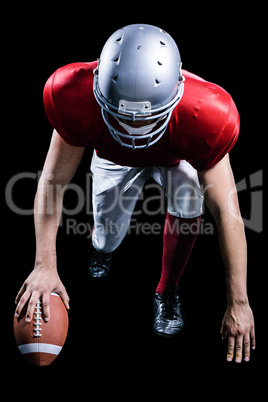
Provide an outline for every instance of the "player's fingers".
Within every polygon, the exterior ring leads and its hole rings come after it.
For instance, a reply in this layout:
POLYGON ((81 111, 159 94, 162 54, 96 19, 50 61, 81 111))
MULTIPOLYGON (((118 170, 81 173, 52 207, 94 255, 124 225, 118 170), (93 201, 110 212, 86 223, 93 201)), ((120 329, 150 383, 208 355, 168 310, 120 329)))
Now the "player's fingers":
POLYGON ((18 292, 17 301, 17 305, 15 311, 15 317, 19 317, 24 307, 31 295, 31 292, 28 290, 22 293, 22 287, 19 293, 18 292))
POLYGON ((221 336, 222 336, 222 340, 226 339, 227 335, 228 335, 228 331, 226 327, 222 325, 220 332, 221 336))
POLYGON ((243 349, 243 335, 237 335, 236 339, 235 350, 235 362, 237 363, 241 363, 242 359, 243 349))
POLYGON ((33 315, 37 302, 40 296, 40 293, 34 292, 33 292, 29 300, 26 315, 26 319, 25 317, 26 322, 30 322, 32 319, 33 315))
POLYGON ((69 303, 70 301, 70 299, 64 286, 62 285, 57 291, 57 292, 63 301, 67 309, 70 309, 69 303))
POLYGON ((235 345, 235 336, 234 336, 230 334, 229 334, 228 338, 227 355, 227 361, 231 361, 233 360, 235 345))
POLYGON ((250 332, 251 344, 251 348, 253 351, 256 347, 256 345, 255 332, 254 327, 253 326, 250 332))
POLYGON ((50 317, 50 293, 44 293, 42 296, 42 300, 43 314, 43 318, 45 322, 49 321, 50 317))
POLYGON ((250 338, 249 334, 248 334, 244 336, 244 359, 245 361, 249 361, 250 359, 250 338))
POLYGON ((19 301, 24 292, 25 292, 26 288, 25 283, 23 283, 23 284, 19 291, 18 292, 18 293, 15 299, 15 304, 18 304, 19 301))

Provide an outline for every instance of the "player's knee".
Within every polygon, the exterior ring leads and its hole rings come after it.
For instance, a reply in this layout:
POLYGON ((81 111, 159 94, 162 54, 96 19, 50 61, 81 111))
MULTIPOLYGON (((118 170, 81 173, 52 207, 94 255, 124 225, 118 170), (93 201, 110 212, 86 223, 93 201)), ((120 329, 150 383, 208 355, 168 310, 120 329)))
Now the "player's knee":
POLYGON ((96 249, 98 250, 96 251, 99 251, 101 253, 110 253, 114 251, 117 247, 116 246, 112 247, 111 245, 105 245, 104 247, 96 249))
POLYGON ((110 253, 114 251, 118 246, 119 244, 116 243, 106 238, 103 238, 99 240, 93 238, 93 247, 98 251, 101 253, 110 253))

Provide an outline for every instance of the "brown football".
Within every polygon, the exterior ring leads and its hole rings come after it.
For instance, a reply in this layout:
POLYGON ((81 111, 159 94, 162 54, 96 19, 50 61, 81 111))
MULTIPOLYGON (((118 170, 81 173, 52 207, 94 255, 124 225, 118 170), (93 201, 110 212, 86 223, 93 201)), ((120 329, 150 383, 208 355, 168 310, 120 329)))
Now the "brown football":
POLYGON ((68 314, 65 306, 62 300, 58 294, 52 292, 50 300, 50 320, 47 322, 44 321, 42 315, 42 304, 41 299, 38 300, 35 309, 32 321, 28 324, 25 320, 25 317, 27 306, 25 306, 19 318, 14 318, 14 333, 17 345, 21 353, 28 361, 30 363, 36 366, 46 366, 52 363, 61 351, 66 339, 68 331, 68 314))

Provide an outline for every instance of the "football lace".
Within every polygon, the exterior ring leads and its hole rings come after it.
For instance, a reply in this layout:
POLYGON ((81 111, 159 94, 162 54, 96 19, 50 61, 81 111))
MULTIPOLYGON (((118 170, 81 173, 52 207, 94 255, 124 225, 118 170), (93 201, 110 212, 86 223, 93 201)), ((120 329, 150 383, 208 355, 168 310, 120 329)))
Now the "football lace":
POLYGON ((38 299, 38 300, 36 304, 34 315, 34 323, 33 327, 34 337, 40 337, 43 335, 41 334, 42 328, 41 329, 42 322, 42 312, 41 303, 41 299, 38 299))

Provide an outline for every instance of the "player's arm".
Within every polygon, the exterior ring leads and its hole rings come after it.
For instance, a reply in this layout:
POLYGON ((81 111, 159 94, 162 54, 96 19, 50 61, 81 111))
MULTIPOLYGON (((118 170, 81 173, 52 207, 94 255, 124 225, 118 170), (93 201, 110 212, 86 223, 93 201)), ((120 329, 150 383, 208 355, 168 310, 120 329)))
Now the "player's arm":
POLYGON ((44 320, 50 319, 50 295, 53 291, 58 293, 63 300, 67 308, 69 308, 69 298, 65 288, 60 279, 57 272, 56 253, 56 238, 61 214, 64 191, 72 178, 80 162, 84 151, 84 147, 75 147, 68 144, 60 137, 58 133, 54 130, 50 146, 39 182, 34 205, 34 214, 36 245, 36 254, 35 265, 33 270, 23 284, 19 291, 15 301, 17 305, 14 315, 19 316, 25 304, 29 301, 26 316, 27 321, 31 320, 38 297, 42 297, 44 320))
POLYGON ((247 290, 247 247, 244 227, 239 207, 237 193, 234 194, 235 183, 228 154, 222 160, 210 169, 199 172, 199 180, 204 189, 205 201, 216 222, 219 238, 219 242, 226 273, 227 295, 227 308, 223 320, 221 329, 222 339, 228 338, 228 343, 227 360, 232 360, 234 355, 237 362, 241 362, 244 352, 244 359, 249 361, 250 353, 250 348, 255 348, 254 318, 248 301, 247 290))

